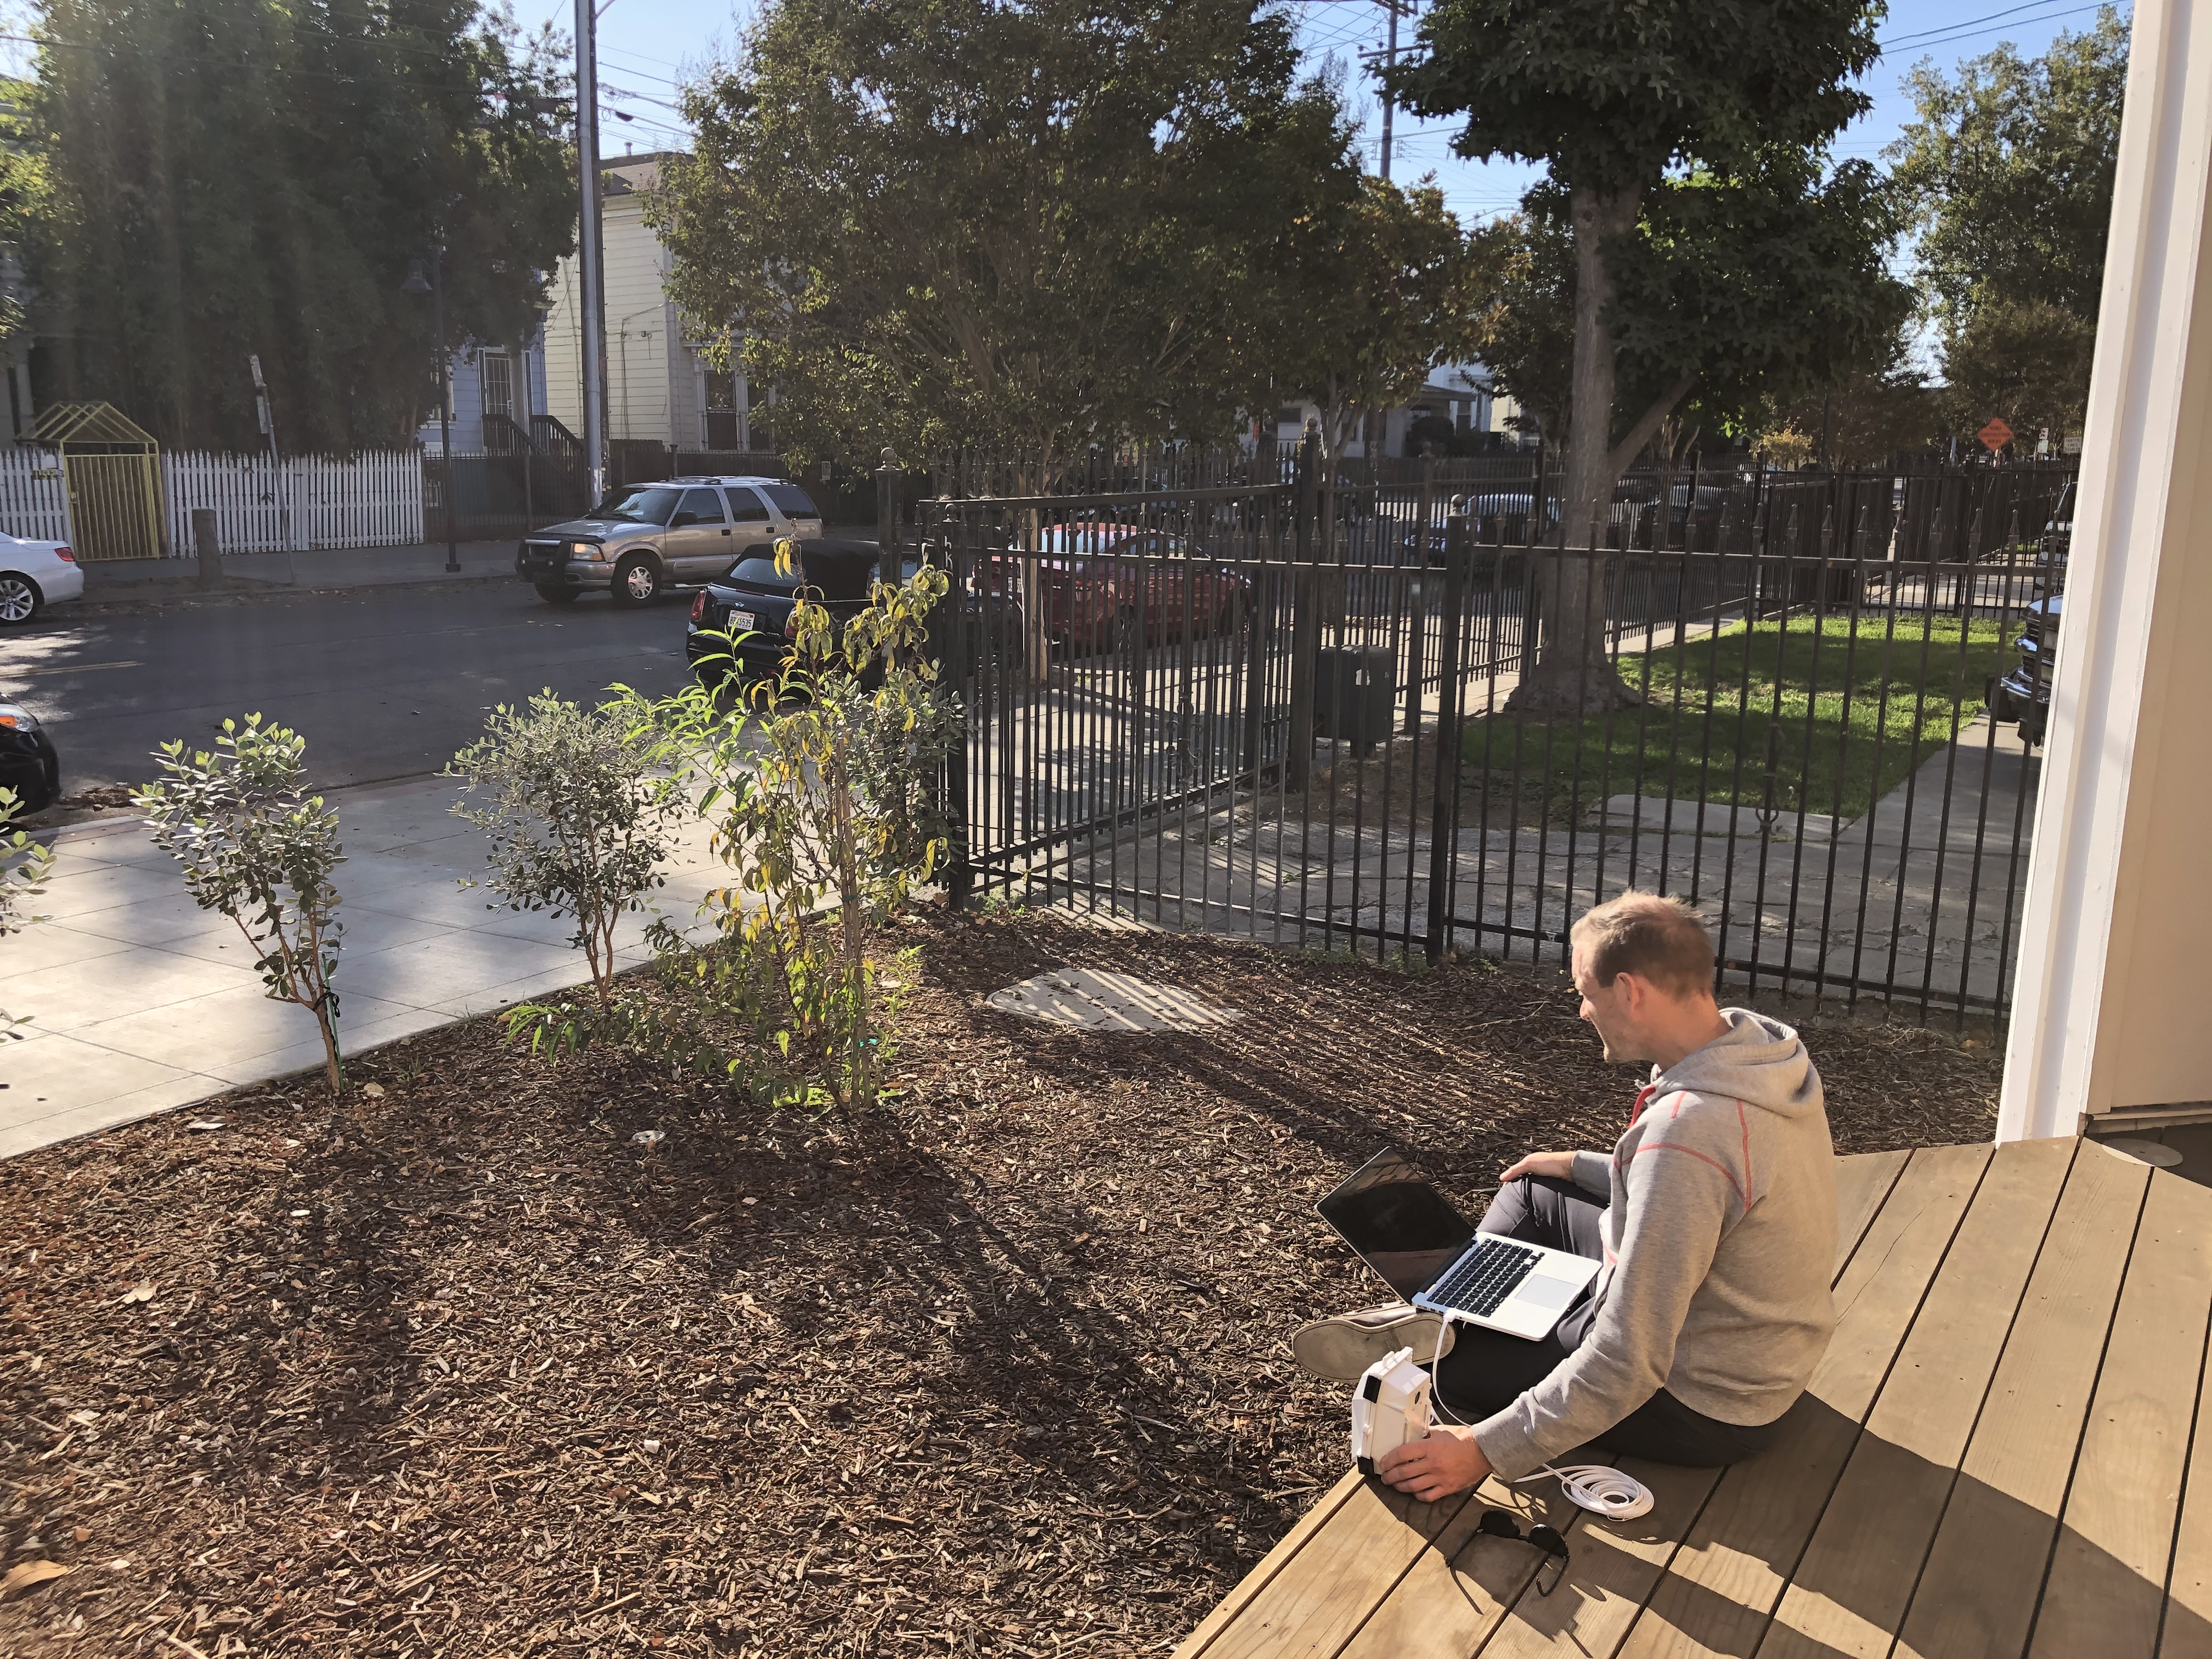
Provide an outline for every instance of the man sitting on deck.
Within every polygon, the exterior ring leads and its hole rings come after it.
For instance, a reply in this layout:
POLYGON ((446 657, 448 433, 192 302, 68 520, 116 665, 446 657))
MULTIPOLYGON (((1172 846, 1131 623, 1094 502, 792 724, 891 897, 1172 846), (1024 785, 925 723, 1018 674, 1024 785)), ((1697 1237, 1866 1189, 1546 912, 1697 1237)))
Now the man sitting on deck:
MULTIPOLYGON (((1489 1474, 1522 1479, 1586 1443, 1657 1462, 1698 1466, 1726 1465, 1767 1447, 1825 1350, 1835 1324, 1829 1285, 1838 1219, 1832 1146, 1819 1074, 1794 1030, 1752 1011, 1717 1006, 1711 941, 1694 913, 1672 899, 1633 891, 1588 911, 1571 933, 1573 981, 1609 1063, 1648 1062, 1654 1068, 1612 1153, 1533 1152, 1506 1169, 1480 1230, 1573 1252, 1605 1264, 1590 1287, 1540 1342, 1462 1323, 1445 1330, 1435 1391, 1446 1413, 1428 1437, 1384 1455, 1377 1468, 1389 1484, 1425 1501, 1471 1488, 1489 1474)), ((1400 1304, 1310 1323, 1292 1338, 1297 1363, 1318 1376, 1349 1382, 1391 1350, 1409 1346, 1424 1360, 1439 1341, 1437 1316, 1400 1304)))

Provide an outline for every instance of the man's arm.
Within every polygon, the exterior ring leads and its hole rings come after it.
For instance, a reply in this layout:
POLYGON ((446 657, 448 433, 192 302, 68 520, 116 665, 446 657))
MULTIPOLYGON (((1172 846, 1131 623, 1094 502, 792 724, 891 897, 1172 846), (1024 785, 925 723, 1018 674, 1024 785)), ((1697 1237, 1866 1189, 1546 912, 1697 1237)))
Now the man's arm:
POLYGON ((1611 1160, 1606 1154, 1586 1152, 1551 1152, 1528 1154, 1499 1173, 1501 1184, 1524 1176, 1540 1176, 1567 1181, 1596 1196, 1611 1200, 1611 1160))
POLYGON ((1520 1477, 1614 1426, 1663 1387, 1690 1300, 1705 1277, 1735 1195, 1732 1175, 1720 1163, 1676 1146, 1653 1144, 1641 1147, 1626 1172, 1632 1187, 1621 1252, 1593 1328, 1580 1345, 1541 1382, 1475 1428, 1486 1462, 1509 1479, 1520 1477))

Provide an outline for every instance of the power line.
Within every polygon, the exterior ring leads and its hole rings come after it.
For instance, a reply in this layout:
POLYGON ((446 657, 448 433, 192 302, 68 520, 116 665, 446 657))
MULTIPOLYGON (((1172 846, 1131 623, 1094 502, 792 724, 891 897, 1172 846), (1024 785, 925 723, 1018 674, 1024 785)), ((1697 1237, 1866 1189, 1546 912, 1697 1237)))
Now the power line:
POLYGON ((1968 38, 1973 33, 2000 33, 2005 28, 2105 9, 2100 5, 2078 6, 2033 17, 2015 18, 2014 23, 1987 27, 1981 27, 2047 3, 2049 0, 2027 0, 2027 3, 2014 6, 2001 11, 1879 41, 1879 46, 1885 53, 1895 48, 1923 44, 1942 44, 1952 40, 1968 38))

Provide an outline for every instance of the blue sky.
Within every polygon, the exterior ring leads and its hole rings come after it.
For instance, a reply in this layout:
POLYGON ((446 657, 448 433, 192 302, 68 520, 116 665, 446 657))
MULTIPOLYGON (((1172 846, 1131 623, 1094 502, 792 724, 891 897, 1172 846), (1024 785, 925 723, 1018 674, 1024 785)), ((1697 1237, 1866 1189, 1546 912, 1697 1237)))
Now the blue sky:
MULTIPOLYGON (((753 10, 744 0, 603 0, 600 35, 605 152, 683 147, 686 141, 674 106, 679 82, 728 52, 753 10)), ((2011 40, 2025 55, 2038 55, 2060 30, 2079 31, 2093 24, 2097 7, 2071 0, 2007 3, 2007 0, 1917 0, 1893 7, 1881 32, 1885 54, 1863 83, 1875 106, 1838 139, 1838 154, 1877 160, 1913 113, 1899 84, 1905 71, 1925 58, 1947 68, 2011 40)), ((1515 163, 1468 163, 1451 155, 1452 124, 1412 124, 1401 117, 1396 124, 1393 177, 1405 183, 1432 171, 1462 219, 1470 222, 1511 210, 1534 170, 1515 163)), ((1360 54, 1380 49, 1385 39, 1388 13, 1374 0, 1298 0, 1303 40, 1316 64, 1334 58, 1361 114, 1370 165, 1374 165, 1379 135, 1378 112, 1360 70, 1360 54)), ((556 0, 516 0, 519 19, 527 26, 550 20, 566 33, 573 26, 573 6, 556 0)), ((1411 26, 1401 24, 1401 45, 1411 39, 1411 26)))

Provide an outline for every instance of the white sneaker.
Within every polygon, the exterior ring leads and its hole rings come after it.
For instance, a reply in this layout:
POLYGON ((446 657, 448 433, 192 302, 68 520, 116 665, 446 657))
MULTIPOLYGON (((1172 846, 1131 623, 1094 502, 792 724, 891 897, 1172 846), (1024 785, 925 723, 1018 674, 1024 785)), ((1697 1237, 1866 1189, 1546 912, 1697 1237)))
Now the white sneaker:
POLYGON ((1310 1375, 1338 1382, 1356 1382, 1370 1365, 1398 1349, 1411 1347, 1415 1362, 1424 1364, 1452 1352, 1455 1333, 1437 1315, 1415 1309, 1404 1303, 1395 1303, 1308 1322, 1293 1333, 1290 1345, 1294 1362, 1310 1375))

